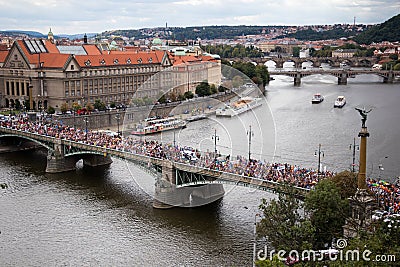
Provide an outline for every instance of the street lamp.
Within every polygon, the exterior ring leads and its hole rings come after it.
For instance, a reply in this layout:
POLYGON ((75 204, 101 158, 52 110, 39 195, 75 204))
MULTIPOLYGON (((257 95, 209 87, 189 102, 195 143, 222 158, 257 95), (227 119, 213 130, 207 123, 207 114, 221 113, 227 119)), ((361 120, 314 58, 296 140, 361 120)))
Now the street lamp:
POLYGON ((120 113, 117 113, 115 117, 117 121, 117 132, 118 136, 120 136, 119 125, 120 117, 120 113))
POLYGON ((85 138, 87 142, 88 136, 88 119, 87 115, 84 119, 85 124, 85 128, 86 138, 85 138))
MULTIPOLYGON (((381 174, 384 174, 384 167, 382 161, 382 157, 379 161, 379 163, 378 167, 380 172, 379 173, 379 179, 381 179, 381 174)), ((387 159, 388 157, 389 156, 385 156, 384 159, 387 159)))
POLYGON ((320 171, 321 159, 321 153, 323 158, 324 157, 324 153, 325 152, 321 151, 321 144, 319 144, 318 152, 316 149, 314 155, 315 156, 319 155, 318 156, 318 175, 320 175, 321 169, 320 171))
POLYGON ((249 132, 248 130, 247 134, 249 137, 249 141, 248 145, 249 149, 248 154, 248 159, 250 163, 251 157, 251 140, 253 135, 254 137, 254 131, 251 130, 251 124, 249 127, 249 132))
POLYGON ((214 164, 216 164, 217 158, 217 141, 219 141, 219 136, 217 136, 216 132, 216 128, 214 134, 212 137, 212 138, 214 141, 214 154, 215 152, 214 160, 214 164))
POLYGON ((257 222, 257 217, 260 217, 261 219, 261 215, 258 213, 256 213, 254 217, 254 225, 253 232, 254 236, 253 251, 253 262, 252 266, 255 267, 256 257, 256 244, 257 238, 256 240, 257 235, 255 234, 257 234, 256 230, 257 222))

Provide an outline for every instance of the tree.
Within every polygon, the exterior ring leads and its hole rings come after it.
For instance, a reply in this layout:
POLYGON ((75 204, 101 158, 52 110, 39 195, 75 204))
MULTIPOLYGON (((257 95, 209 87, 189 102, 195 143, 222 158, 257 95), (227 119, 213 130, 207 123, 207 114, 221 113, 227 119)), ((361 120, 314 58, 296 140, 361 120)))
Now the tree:
POLYGON ((357 175, 354 173, 346 170, 337 174, 333 177, 331 179, 335 184, 339 190, 342 199, 346 199, 354 195, 357 189, 357 175))
POLYGON ((158 100, 158 102, 162 104, 167 102, 167 100, 165 94, 163 94, 158 100))
POLYGON ((193 92, 191 91, 186 91, 183 96, 184 99, 192 99, 194 96, 193 92))
POLYGON ((89 111, 93 111, 94 107, 90 102, 88 104, 87 102, 86 109, 89 111))
POLYGON ((292 51, 293 53, 293 57, 299 57, 300 56, 300 52, 301 48, 299 47, 293 47, 292 51))
POLYGON ((81 105, 76 102, 73 102, 72 104, 72 108, 75 112, 76 111, 82 108, 81 105))
POLYGON ((300 200, 296 199, 293 187, 283 186, 277 200, 273 199, 269 204, 264 198, 260 207, 263 212, 263 218, 257 226, 257 234, 260 236, 265 236, 275 249, 276 250, 284 250, 289 252, 294 249, 298 251, 311 248, 315 230, 310 221, 300 214, 300 211, 302 207, 300 200))
POLYGON ((68 109, 68 104, 67 103, 63 103, 60 107, 61 112, 64 114, 66 113, 66 112, 69 108, 68 109))
POLYGON ((398 60, 398 55, 396 54, 390 54, 389 57, 390 59, 395 61, 398 60))
POLYGON ((221 85, 218 87, 218 92, 225 92, 227 89, 228 91, 228 89, 221 85))
POLYGON ((215 84, 213 84, 210 86, 210 90, 211 94, 216 94, 218 91, 217 86, 216 88, 215 84))
POLYGON ((55 111, 54 107, 50 106, 49 106, 47 110, 47 113, 50 114, 54 114, 55 112, 55 111))
POLYGON ((185 100, 185 99, 184 95, 180 94, 179 94, 177 98, 178 101, 182 101, 185 100))
POLYGON ((19 99, 15 100, 15 109, 20 110, 21 108, 21 104, 19 100, 17 100, 19 99))
POLYGON ((202 97, 203 96, 207 96, 211 94, 211 92, 210 85, 205 80, 198 85, 197 84, 195 92, 198 96, 202 97))
POLYGON ((310 214, 311 223, 315 228, 316 232, 315 233, 314 248, 324 248, 326 244, 331 244, 333 238, 335 237, 342 236, 342 228, 345 222, 345 219, 349 213, 349 204, 347 199, 342 199, 338 189, 333 181, 326 179, 321 181, 316 185, 315 190, 310 191, 305 198, 305 208, 310 214))
POLYGON ((397 63, 393 68, 393 70, 398 71, 400 70, 400 63, 397 63))
POLYGON ((104 102, 103 102, 99 99, 97 99, 96 101, 95 99, 94 108, 100 111, 105 110, 106 110, 106 106, 104 102))
POLYGON ((176 102, 178 97, 178 96, 175 92, 171 92, 169 95, 169 97, 172 102, 176 102))

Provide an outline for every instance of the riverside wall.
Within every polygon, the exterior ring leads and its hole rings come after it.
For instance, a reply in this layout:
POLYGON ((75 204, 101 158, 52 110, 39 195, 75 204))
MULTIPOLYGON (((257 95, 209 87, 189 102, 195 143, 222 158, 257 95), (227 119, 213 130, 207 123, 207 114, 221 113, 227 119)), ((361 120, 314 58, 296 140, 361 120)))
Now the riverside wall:
POLYGON ((89 115, 65 115, 59 116, 53 115, 53 120, 61 121, 63 125, 68 125, 80 128, 86 128, 85 118, 88 119, 87 125, 88 129, 117 129, 118 125, 117 115, 118 113, 120 118, 119 122, 120 130, 131 128, 138 122, 148 117, 157 116, 166 117, 164 116, 184 114, 188 112, 190 113, 195 110, 199 112, 210 112, 223 102, 225 102, 237 96, 237 92, 230 92, 228 93, 220 93, 217 95, 210 97, 201 97, 192 99, 189 101, 176 102, 164 104, 128 108, 124 111, 120 110, 112 110, 93 113, 89 115))

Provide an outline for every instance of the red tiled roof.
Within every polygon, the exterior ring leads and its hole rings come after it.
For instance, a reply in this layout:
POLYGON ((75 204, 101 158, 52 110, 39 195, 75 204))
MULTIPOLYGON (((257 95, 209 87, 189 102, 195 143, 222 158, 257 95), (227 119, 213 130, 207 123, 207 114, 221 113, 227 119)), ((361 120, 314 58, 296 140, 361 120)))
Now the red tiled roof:
POLYGON ((84 44, 83 47, 87 54, 90 55, 98 55, 102 54, 101 52, 96 45, 92 44, 84 44))
POLYGON ((5 60, 8 54, 8 51, 0 51, 0 63, 6 62, 5 61, 5 60))
POLYGON ((38 65, 39 59, 38 54, 30 54, 23 41, 24 40, 17 40, 17 45, 21 48, 22 52, 25 56, 30 64, 33 64, 37 63, 38 65))
POLYGON ((148 53, 147 52, 143 53, 130 53, 119 51, 119 53, 117 52, 109 54, 95 55, 75 55, 76 60, 81 67, 85 67, 110 66, 122 65, 151 64, 160 64, 163 57, 159 57, 157 53, 152 52, 148 53), (90 65, 87 65, 89 61, 90 61, 90 65))
POLYGON ((178 55, 180 56, 172 56, 173 64, 173 65, 177 65, 181 64, 199 62, 212 61, 216 61, 213 57, 209 56, 200 56, 188 55, 182 56, 178 55))
POLYGON ((69 54, 64 54, 46 53, 42 53, 40 56, 40 61, 43 62, 43 66, 41 67, 48 68, 63 68, 67 61, 70 56, 69 54))
POLYGON ((44 44, 45 44, 46 48, 47 49, 49 53, 59 53, 59 51, 54 43, 51 43, 53 42, 47 40, 43 40, 44 44))

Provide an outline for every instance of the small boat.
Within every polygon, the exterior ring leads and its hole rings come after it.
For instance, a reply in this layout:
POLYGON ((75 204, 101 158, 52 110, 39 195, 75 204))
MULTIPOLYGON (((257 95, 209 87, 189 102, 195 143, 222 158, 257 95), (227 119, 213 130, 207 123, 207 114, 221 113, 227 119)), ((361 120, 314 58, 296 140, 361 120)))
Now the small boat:
POLYGON ((262 98, 256 98, 250 97, 246 96, 248 97, 243 97, 233 103, 229 105, 225 105, 225 106, 216 110, 216 116, 221 116, 230 117, 235 116, 259 106, 262 105, 262 98))
POLYGON ((165 131, 184 128, 186 127, 186 121, 177 118, 171 117, 167 117, 169 118, 150 118, 146 119, 143 123, 138 124, 136 128, 132 133, 134 135, 142 135, 153 134, 165 131))
POLYGON ((199 120, 205 119, 208 117, 204 114, 198 114, 187 118, 186 121, 191 122, 199 120))
POLYGON ((338 96, 334 103, 334 108, 341 108, 346 104, 346 100, 344 96, 338 96))
POLYGON ((321 103, 324 99, 324 98, 321 94, 317 93, 319 94, 314 94, 312 100, 311 99, 312 104, 316 104, 321 103))

